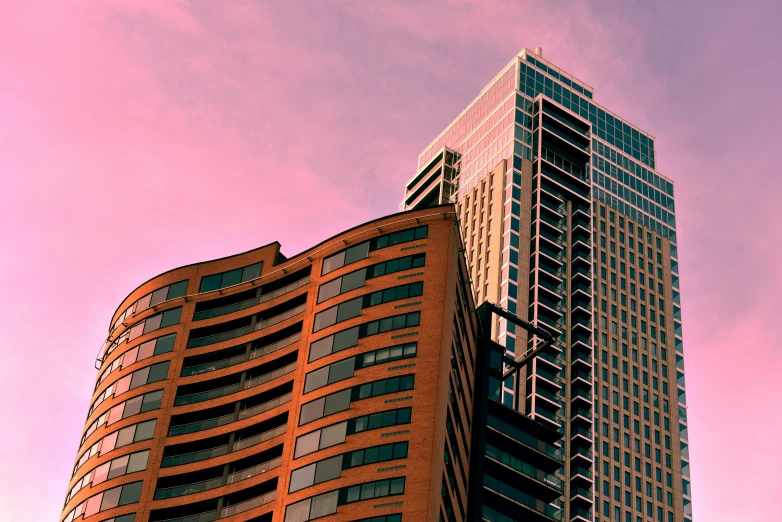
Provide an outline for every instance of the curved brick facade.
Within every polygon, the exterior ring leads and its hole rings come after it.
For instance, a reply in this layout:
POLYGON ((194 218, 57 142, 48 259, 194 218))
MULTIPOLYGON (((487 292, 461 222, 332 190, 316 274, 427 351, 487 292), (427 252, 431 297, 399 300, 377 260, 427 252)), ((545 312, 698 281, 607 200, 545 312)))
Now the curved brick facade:
POLYGON ((393 215, 356 227, 288 260, 281 256, 276 243, 243 254, 175 269, 148 281, 131 293, 112 317, 109 339, 97 362, 98 376, 61 521, 162 522, 250 521, 301 521, 329 515, 328 520, 417 521, 464 518, 474 351, 475 322, 470 315, 458 316, 472 307, 469 292, 451 205, 393 215))

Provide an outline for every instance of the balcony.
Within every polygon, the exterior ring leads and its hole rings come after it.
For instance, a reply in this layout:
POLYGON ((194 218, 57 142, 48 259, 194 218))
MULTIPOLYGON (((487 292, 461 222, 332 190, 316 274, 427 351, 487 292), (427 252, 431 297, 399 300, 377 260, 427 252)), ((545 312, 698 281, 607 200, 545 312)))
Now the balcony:
POLYGON ((570 432, 571 434, 571 441, 575 444, 579 444, 591 449, 593 443, 592 434, 592 430, 581 426, 573 425, 570 432))
POLYGON ((221 518, 224 518, 253 509, 262 505, 268 504, 276 499, 276 489, 267 493, 234 505, 228 506, 222 509, 221 514, 221 518))
POLYGON ((586 155, 590 155, 590 148, 587 146, 578 143, 573 136, 569 136, 567 133, 560 130, 554 127, 554 125, 544 121, 542 124, 543 129, 544 129, 561 140, 568 145, 575 148, 586 155))
POLYGON ((592 514, 591 510, 589 510, 578 508, 571 508, 571 522, 593 522, 592 514))
POLYGON ((593 364, 591 355, 587 355, 587 354, 580 351, 572 350, 572 356, 571 360, 574 364, 578 363, 582 364, 586 366, 586 368, 591 368, 593 364))
POLYGON ((279 341, 274 342, 260 347, 254 348, 251 351, 248 359, 251 360, 268 354, 290 345, 300 340, 302 335, 300 331, 279 341))
POLYGON ((208 301, 201 302, 196 304, 196 310, 194 314, 193 320, 196 321, 208 319, 225 315, 246 309, 255 305, 257 300, 257 290, 253 289, 248 291, 208 301))
POLYGON ((593 453, 590 448, 577 446, 572 449, 571 456, 571 460, 576 459, 581 459, 582 465, 591 466, 593 457, 593 453))
POLYGON ((175 436, 198 432, 228 424, 234 421, 234 413, 230 413, 221 416, 208 419, 201 421, 193 422, 169 427, 168 436, 175 436))
POLYGON ((593 480, 593 475, 591 469, 587 469, 581 466, 582 465, 572 466, 570 476, 573 481, 578 481, 590 484, 588 487, 590 487, 593 480))
POLYGON ((562 514, 561 510, 515 488, 488 475, 484 475, 484 487, 493 492, 513 501, 513 502, 556 521, 560 521, 562 514))
POLYGON ((579 400, 584 402, 590 405, 592 404, 592 395, 589 391, 585 391, 580 389, 574 388, 572 391, 571 397, 574 401, 579 400))
POLYGON ((276 437, 285 433, 287 428, 287 424, 284 424, 275 428, 253 436, 234 442, 233 447, 233 451, 238 451, 261 443, 276 437))
POLYGON ((588 504, 593 500, 593 495, 591 489, 588 489, 579 487, 575 487, 571 489, 571 501, 576 500, 580 498, 586 500, 588 504))
POLYGON ((574 369, 571 373, 571 377, 573 381, 574 385, 578 385, 586 388, 591 390, 592 384, 592 376, 590 372, 579 370, 574 369))
POLYGON ((182 465, 209 459, 215 457, 225 455, 228 453, 228 445, 225 445, 217 447, 189 453, 166 457, 163 457, 161 467, 170 467, 182 465))
POLYGON ((486 454, 487 458, 514 470, 519 473, 559 492, 562 492, 562 480, 552 474, 548 474, 524 461, 499 449, 487 444, 486 449, 486 454))
POLYGON ((580 328, 585 332, 592 333, 592 327, 591 314, 589 314, 590 319, 588 320, 580 316, 573 315, 571 319, 571 326, 574 332, 580 328))
POLYGON ((306 308, 306 303, 298 306, 290 310, 275 316, 265 319, 261 320, 257 323, 255 327, 255 331, 257 331, 279 323, 285 320, 304 312, 306 308))
POLYGON ((157 489, 154 495, 154 500, 173 498, 201 492, 220 487, 223 481, 222 476, 208 480, 180 486, 157 489))
POLYGON ((277 378, 288 374, 292 372, 296 369, 296 361, 283 367, 256 377, 251 378, 246 381, 245 380, 244 389, 248 389, 271 381, 277 378))
POLYGON ((310 275, 306 275, 303 279, 292 283, 284 287, 266 293, 262 293, 260 298, 259 303, 264 303, 276 298, 294 291, 310 283, 310 275))
POLYGON ((192 404, 222 397, 240 391, 240 384, 238 382, 222 387, 200 392, 177 396, 174 403, 175 406, 192 404))
POLYGON ((562 464, 562 452, 561 448, 556 447, 541 440, 537 437, 530 435, 524 431, 498 419, 492 415, 487 415, 487 425, 503 434, 520 443, 539 452, 543 453, 562 464))
POLYGON ((292 396, 291 392, 272 400, 247 408, 240 410, 239 413, 238 420, 242 420, 254 416, 258 415, 290 401, 292 396))
POLYGON ((592 415, 591 411, 581 408, 575 407, 577 408, 572 408, 571 413, 571 420, 576 421, 580 421, 583 423, 587 423, 591 424, 592 420, 592 415))

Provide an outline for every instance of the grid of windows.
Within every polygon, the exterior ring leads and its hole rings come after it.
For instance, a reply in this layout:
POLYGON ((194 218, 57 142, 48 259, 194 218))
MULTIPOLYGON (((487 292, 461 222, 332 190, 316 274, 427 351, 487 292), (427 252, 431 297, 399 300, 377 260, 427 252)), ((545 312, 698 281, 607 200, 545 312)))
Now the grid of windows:
POLYGON ((665 288, 666 268, 663 264, 663 238, 601 203, 594 206, 595 318, 595 433, 594 452, 595 458, 596 510, 601 520, 621 521, 638 516, 664 521, 673 516, 677 493, 672 478, 676 471, 674 458, 678 435, 671 425, 677 417, 671 406, 676 396, 669 332, 671 307, 665 288))

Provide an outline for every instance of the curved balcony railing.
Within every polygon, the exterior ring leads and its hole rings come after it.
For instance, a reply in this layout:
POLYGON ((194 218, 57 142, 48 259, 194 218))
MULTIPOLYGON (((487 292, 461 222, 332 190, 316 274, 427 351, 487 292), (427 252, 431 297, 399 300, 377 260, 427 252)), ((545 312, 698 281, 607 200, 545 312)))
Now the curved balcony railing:
POLYGON ((281 340, 255 349, 251 351, 249 357, 243 354, 213 362, 185 368, 182 371, 182 376, 196 375, 221 369, 240 364, 249 360, 266 355, 289 345, 301 339, 301 333, 299 332, 281 340))
MULTIPOLYGON (((224 486, 222 476, 212 479, 194 483, 166 488, 162 488, 155 491, 154 500, 167 499, 202 492, 224 486)), ((236 472, 228 475, 225 484, 230 484, 253 477, 270 470, 279 467, 281 463, 281 456, 270 460, 247 469, 236 472)))
POLYGON ((243 327, 229 331, 198 338, 193 338, 188 341, 187 348, 194 348, 209 345, 243 336, 253 331, 252 325, 248 325, 243 327))
POLYGON ((249 308, 255 305, 257 299, 253 297, 253 298, 243 301, 207 310, 196 312, 194 314, 193 320, 196 321, 217 317, 249 308))
POLYGON ((231 484, 243 480, 248 479, 276 468, 281 465, 281 457, 277 457, 270 460, 247 469, 238 471, 228 475, 226 484, 231 484))
POLYGON ((286 366, 265 374, 247 380, 244 385, 244 389, 248 389, 265 383, 290 373, 296 369, 296 361, 286 366))
POLYGON ((210 511, 198 514, 175 518, 171 519, 167 519, 159 522, 214 522, 217 518, 217 511, 210 511))
POLYGON ((301 339, 302 334, 299 332, 286 338, 262 347, 256 348, 251 351, 249 357, 250 360, 266 355, 294 343, 301 339))
POLYGON ((222 397, 239 391, 245 388, 245 390, 265 383, 294 371, 296 367, 295 362, 284 367, 251 379, 246 381, 243 388, 237 383, 227 386, 207 391, 190 394, 180 396, 175 399, 175 406, 191 404, 222 397))
POLYGON ((191 404, 222 397, 236 392, 241 390, 239 382, 231 385, 207 391, 184 395, 176 397, 174 405, 177 406, 191 404))
POLYGON ((222 509, 221 514, 221 518, 225 518, 235 514, 244 512, 274 501, 276 497, 276 490, 270 492, 232 506, 228 506, 222 509))
POLYGON ((226 445, 213 448, 174 456, 164 457, 162 461, 161 467, 171 467, 186 464, 224 455, 228 453, 228 445, 226 445))
POLYGON ((284 287, 268 293, 266 294, 262 294, 259 302, 263 303, 296 290, 306 285, 310 282, 310 276, 308 275, 302 279, 284 287))
POLYGON ((196 366, 188 367, 182 369, 182 376, 190 376, 221 369, 245 362, 247 359, 246 354, 243 354, 213 362, 201 364, 196 366))
POLYGON ((166 488, 156 489, 154 497, 155 500, 172 498, 202 492, 222 486, 222 477, 212 479, 190 484, 166 488))
POLYGON ((289 393, 275 399, 257 405, 253 407, 240 410, 238 420, 245 419, 265 412, 282 404, 289 402, 293 395, 289 393))
MULTIPOLYGON (((169 428, 168 436, 173 436, 192 433, 210 429, 234 422, 234 413, 230 413, 222 416, 196 422, 173 426, 169 428)), ((239 415, 237 420, 248 418, 262 413, 287 402, 291 400, 292 394, 289 393, 282 396, 246 409, 240 410, 239 415)))
POLYGON ((271 430, 234 442, 233 447, 233 451, 238 451, 261 443, 276 437, 285 433, 288 424, 284 424, 271 430))
POLYGON ((169 427, 168 436, 173 436, 193 433, 220 426, 233 422, 234 418, 234 413, 230 413, 222 416, 201 421, 174 426, 169 427))
POLYGON ((299 314, 303 312, 306 308, 306 303, 293 308, 293 309, 273 317, 258 322, 255 327, 255 331, 277 324, 289 318, 299 314))

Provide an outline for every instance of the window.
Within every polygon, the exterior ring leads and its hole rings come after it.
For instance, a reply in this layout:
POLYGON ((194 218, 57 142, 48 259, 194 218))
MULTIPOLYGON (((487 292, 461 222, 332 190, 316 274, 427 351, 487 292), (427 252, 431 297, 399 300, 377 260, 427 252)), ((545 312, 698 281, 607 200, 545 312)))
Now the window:
POLYGON ((407 314, 402 314, 373 321, 347 329, 311 343, 309 357, 309 363, 328 355, 357 345, 358 339, 385 332, 420 325, 420 312, 412 312, 407 314))
POLYGON ((89 485, 93 487, 105 481, 116 477, 135 472, 145 470, 147 465, 150 450, 144 450, 116 458, 97 467, 84 475, 71 489, 66 499, 66 504, 83 488, 89 485))
POLYGON ((368 257, 369 252, 402 243, 427 238, 428 226, 422 226, 384 235, 352 246, 328 257, 324 258, 322 266, 322 275, 324 275, 352 263, 368 257))
POLYGON ((316 314, 314 320, 313 333, 332 325, 358 316, 361 314, 362 309, 392 301, 420 296, 422 293, 423 282, 416 282, 389 288, 361 296, 331 307, 316 314))
POLYGON ((406 458, 408 451, 408 443, 405 441, 366 448, 353 451, 322 460, 292 471, 289 486, 289 494, 310 486, 339 478, 342 470, 374 463, 406 458))
POLYGON ((140 336, 155 330, 167 327, 174 324, 178 324, 180 319, 182 308, 178 307, 152 316, 136 324, 129 329, 128 342, 140 336))
POLYGON ((358 417, 316 430, 297 438, 294 453, 294 459, 341 443, 345 441, 346 436, 369 430, 384 428, 391 426, 409 424, 411 417, 411 407, 386 411, 358 417))
POLYGON ((159 408, 162 398, 163 390, 158 390, 131 398, 113 407, 104 413, 95 421, 89 426, 84 435, 81 442, 83 444, 90 435, 100 426, 104 424, 109 425, 134 415, 159 408))
POLYGON ((118 369, 122 369, 134 363, 156 355, 173 351, 176 334, 171 334, 166 336, 157 338, 146 342, 131 349, 121 356, 114 360, 110 366, 102 373, 95 387, 97 389, 104 380, 114 371, 118 369))
POLYGON ((351 402, 371 397, 413 389, 415 376, 413 374, 384 379, 364 384, 336 392, 303 404, 300 411, 299 426, 326 416, 348 409, 351 402))
POLYGON ((141 489, 143 482, 139 481, 109 489, 91 497, 81 503, 66 516, 63 522, 72 522, 75 518, 83 516, 86 518, 100 512, 120 506, 138 502, 140 497, 141 489))
POLYGON ((166 361, 142 368, 123 377, 113 383, 96 398, 89 410, 88 416, 105 400, 113 396, 116 397, 128 391, 147 384, 157 382, 166 379, 168 372, 170 361, 166 361))
POLYGON ((262 261, 252 265, 216 274, 205 276, 201 279, 199 293, 207 292, 239 284, 260 277, 262 266, 262 261))
POLYGON ((136 314, 150 307, 165 301, 184 296, 189 282, 185 280, 161 288, 144 296, 129 306, 117 319, 111 328, 111 332, 127 319, 136 314))
POLYGON ((97 454, 101 456, 113 450, 133 443, 151 439, 153 436, 156 424, 156 419, 150 420, 128 426, 107 435, 91 446, 81 457, 75 466, 73 471, 73 475, 93 456, 97 454))
POLYGON ((317 303, 320 303, 330 298, 350 291, 363 286, 367 280, 384 275, 413 268, 423 267, 425 263, 425 254, 416 254, 379 263, 350 273, 328 282, 320 286, 317 303))
MULTIPOLYGON (((305 522, 336 513, 337 506, 368 499, 403 494, 405 486, 405 477, 400 477, 366 483, 336 490, 302 500, 286 507, 284 522, 305 522)), ((390 515, 386 517, 386 522, 396 522, 401 519, 392 519, 390 515)))
POLYGON ((401 359, 415 357, 417 352, 417 343, 406 343, 408 344, 394 346, 373 351, 336 362, 307 374, 305 379, 304 394, 324 386, 352 377, 355 370, 374 365, 401 359))

